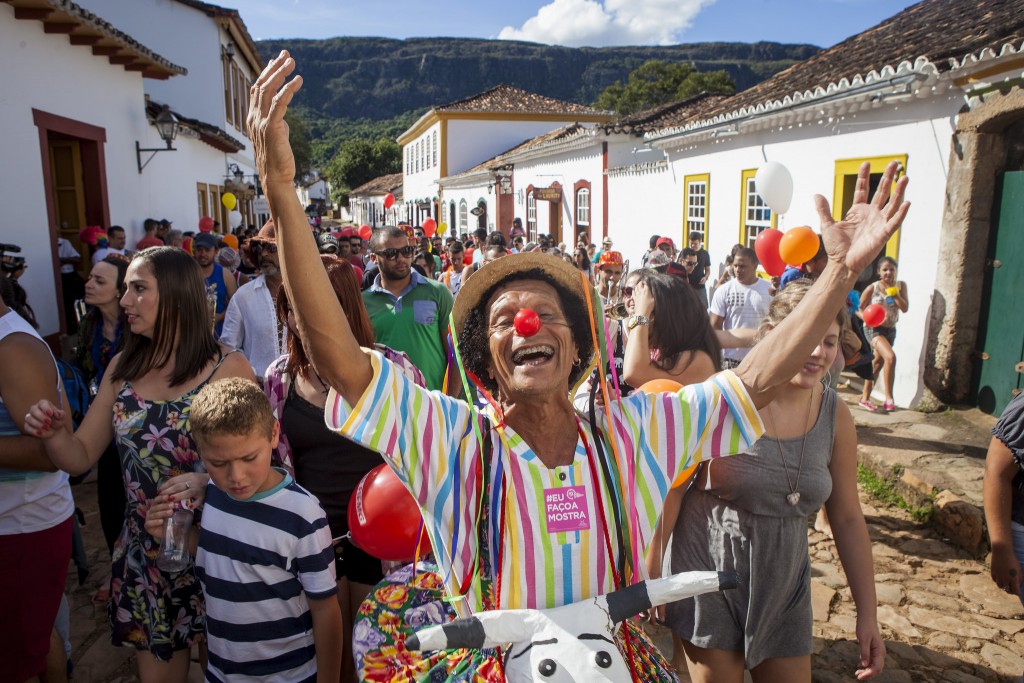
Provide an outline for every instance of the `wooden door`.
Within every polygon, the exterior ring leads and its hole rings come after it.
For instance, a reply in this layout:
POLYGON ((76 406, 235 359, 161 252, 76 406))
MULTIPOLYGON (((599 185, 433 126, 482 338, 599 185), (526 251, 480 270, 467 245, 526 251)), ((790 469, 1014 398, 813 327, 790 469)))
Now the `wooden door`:
POLYGON ((58 235, 68 240, 83 257, 79 269, 83 276, 87 275, 90 263, 88 247, 84 246, 79 238, 79 232, 86 227, 86 219, 81 152, 79 141, 71 139, 49 139, 48 146, 50 161, 51 183, 58 235))
POLYGON ((560 199, 559 201, 549 201, 549 234, 552 246, 557 246, 562 240, 562 207, 560 199))
POLYGON ((1024 325, 1021 320, 1020 294, 1024 289, 1024 269, 1020 268, 1021 256, 1024 252, 1024 171, 1006 172, 997 186, 996 213, 993 219, 982 304, 982 314, 979 327, 978 354, 981 358, 978 373, 977 401, 979 408, 988 413, 1000 414, 1012 396, 1022 388, 1021 364, 1024 359, 1024 325))

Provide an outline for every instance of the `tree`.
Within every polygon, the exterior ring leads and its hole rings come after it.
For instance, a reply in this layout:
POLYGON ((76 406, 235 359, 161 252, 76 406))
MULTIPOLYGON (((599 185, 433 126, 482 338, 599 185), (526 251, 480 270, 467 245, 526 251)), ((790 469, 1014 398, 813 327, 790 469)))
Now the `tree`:
POLYGON ((360 138, 350 138, 340 145, 336 154, 327 166, 327 176, 333 188, 332 202, 336 202, 340 205, 347 203, 348 193, 353 189, 380 176, 400 172, 402 168, 402 148, 390 139, 381 137, 374 142, 360 138))
POLYGON ((312 166, 312 150, 309 126, 303 115, 294 110, 290 109, 285 112, 285 120, 289 127, 289 139, 295 160, 296 172, 296 180, 302 180, 310 173, 312 166))
POLYGON ((714 94, 732 94, 735 90, 735 85, 726 71, 700 72, 691 64, 649 60, 630 73, 625 85, 620 80, 607 87, 598 97, 594 107, 613 110, 621 115, 627 115, 696 95, 703 92, 714 94))

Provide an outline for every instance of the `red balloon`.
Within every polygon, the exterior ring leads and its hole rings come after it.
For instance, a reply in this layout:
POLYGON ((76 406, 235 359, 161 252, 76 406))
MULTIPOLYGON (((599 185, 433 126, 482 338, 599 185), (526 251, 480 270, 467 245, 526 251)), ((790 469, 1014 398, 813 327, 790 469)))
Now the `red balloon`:
POLYGON ((386 464, 382 464, 366 474, 350 498, 347 516, 352 541, 355 545, 376 558, 387 561, 408 562, 414 560, 418 544, 422 552, 429 551, 430 545, 425 531, 418 535, 421 524, 420 511, 411 493, 386 464))
POLYGON ((862 312, 862 317, 865 323, 872 328, 877 327, 883 323, 886 317, 886 309, 881 305, 876 303, 868 305, 862 312))
POLYGON ((538 333, 541 327, 541 321, 538 314, 533 309, 520 309, 514 317, 514 328, 516 333, 522 337, 530 337, 538 333))
POLYGON ((362 225, 359 230, 359 235, 364 241, 368 241, 372 234, 372 228, 368 225, 362 225))
POLYGON ((207 216, 203 216, 199 221, 198 225, 200 232, 207 233, 212 232, 214 225, 214 221, 211 217, 207 216))
POLYGON ((754 248, 761 266, 770 276, 776 277, 781 275, 786 268, 786 264, 779 254, 779 245, 783 237, 783 233, 776 229, 770 228, 760 232, 756 238, 754 248))
POLYGON ((395 202, 395 198, 392 193, 388 193, 384 198, 384 201, 383 201, 385 209, 389 209, 393 206, 395 202))
POLYGON ((437 226, 436 221, 429 217, 422 221, 421 227, 423 228, 426 237, 431 237, 435 234, 437 226))
POLYGON ((785 232, 779 244, 778 249, 781 258, 787 263, 798 266, 813 259, 817 253, 820 241, 818 236, 811 228, 804 226, 791 228, 785 232))

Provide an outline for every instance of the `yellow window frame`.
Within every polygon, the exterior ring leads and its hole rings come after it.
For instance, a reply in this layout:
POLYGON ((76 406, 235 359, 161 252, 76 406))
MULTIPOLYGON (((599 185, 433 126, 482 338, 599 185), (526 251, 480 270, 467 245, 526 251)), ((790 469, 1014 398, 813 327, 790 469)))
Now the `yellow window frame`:
MULTIPOLYGON (((870 164, 870 174, 881 174, 890 161, 896 160, 902 165, 895 179, 901 177, 906 173, 908 154, 895 154, 882 156, 837 160, 835 164, 834 187, 832 210, 834 220, 840 220, 852 202, 852 195, 855 190, 856 177, 861 165, 866 162, 870 164)), ((898 260, 900 235, 901 230, 898 229, 886 244, 885 255, 898 260)))
MULTIPOLYGON (((746 246, 747 242, 746 225, 746 215, 748 207, 747 200, 747 188, 748 182, 756 176, 758 169, 746 169, 741 171, 741 182, 740 189, 741 193, 738 232, 739 236, 737 242, 746 246)), ((775 211, 771 211, 770 228, 777 228, 778 220, 778 216, 775 211)))
POLYGON ((682 235, 679 243, 680 249, 684 246, 688 245, 690 229, 688 225, 689 218, 690 198, 689 187, 691 182, 701 182, 705 183, 704 208, 704 249, 708 249, 710 238, 710 173, 684 175, 684 194, 683 198, 682 235))

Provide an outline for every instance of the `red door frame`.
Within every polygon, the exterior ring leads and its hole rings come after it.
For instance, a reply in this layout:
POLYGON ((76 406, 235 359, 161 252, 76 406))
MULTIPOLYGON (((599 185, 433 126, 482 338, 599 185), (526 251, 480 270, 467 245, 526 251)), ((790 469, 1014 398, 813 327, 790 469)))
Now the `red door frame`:
POLYGON ((48 142, 51 133, 79 139, 83 172, 83 190, 87 225, 110 226, 104 146, 106 139, 105 129, 82 122, 32 108, 33 123, 38 129, 45 201, 50 230, 52 263, 58 308, 59 334, 47 336, 47 342, 59 351, 59 336, 66 332, 63 313, 64 307, 57 244, 58 229, 56 223, 56 210, 54 205, 48 142))

